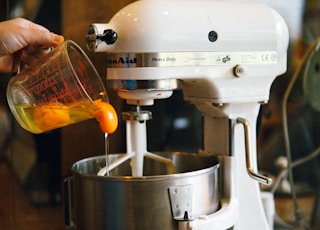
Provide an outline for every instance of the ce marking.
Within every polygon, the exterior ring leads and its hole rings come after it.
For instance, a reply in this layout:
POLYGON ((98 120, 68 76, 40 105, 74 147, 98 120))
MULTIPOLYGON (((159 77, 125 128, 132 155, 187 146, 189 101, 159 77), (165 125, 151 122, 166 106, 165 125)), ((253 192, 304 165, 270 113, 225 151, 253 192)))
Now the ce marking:
POLYGON ((270 62, 274 63, 276 60, 276 55, 274 54, 264 54, 261 56, 261 60, 264 62, 270 62))

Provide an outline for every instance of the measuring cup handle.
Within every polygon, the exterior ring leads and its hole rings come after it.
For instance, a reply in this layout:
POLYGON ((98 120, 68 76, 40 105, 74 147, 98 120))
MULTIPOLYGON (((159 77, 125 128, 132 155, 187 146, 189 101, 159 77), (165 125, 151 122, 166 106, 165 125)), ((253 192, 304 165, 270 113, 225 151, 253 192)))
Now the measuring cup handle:
POLYGON ((73 179, 73 177, 71 176, 64 179, 63 183, 63 187, 64 205, 64 212, 65 226, 69 228, 67 229, 75 229, 75 226, 72 220, 72 195, 71 186, 73 179))

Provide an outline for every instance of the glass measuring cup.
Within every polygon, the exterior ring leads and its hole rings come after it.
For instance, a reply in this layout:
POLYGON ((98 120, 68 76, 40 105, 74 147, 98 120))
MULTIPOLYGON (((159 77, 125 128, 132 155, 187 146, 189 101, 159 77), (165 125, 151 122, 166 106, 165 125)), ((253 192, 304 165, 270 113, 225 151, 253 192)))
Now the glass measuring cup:
POLYGON ((92 114, 98 109, 95 102, 100 101, 108 101, 107 93, 100 77, 93 65, 82 49, 75 43, 71 40, 67 40, 62 44, 54 49, 46 55, 34 65, 24 69, 9 81, 7 89, 7 98, 9 106, 15 118, 22 127, 28 131, 34 133, 41 133, 96 117, 92 114))

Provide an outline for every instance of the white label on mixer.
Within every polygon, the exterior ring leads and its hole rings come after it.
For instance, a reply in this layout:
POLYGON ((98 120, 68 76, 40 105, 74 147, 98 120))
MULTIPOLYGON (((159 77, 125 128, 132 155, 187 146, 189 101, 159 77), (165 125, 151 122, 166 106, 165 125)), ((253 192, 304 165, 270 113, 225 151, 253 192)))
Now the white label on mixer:
POLYGON ((274 51, 253 51, 251 52, 175 52, 153 53, 117 53, 109 54, 107 64, 109 68, 124 68, 147 67, 173 67, 196 66, 204 66, 227 65, 248 64, 246 65, 263 64, 277 64, 277 53, 274 51))

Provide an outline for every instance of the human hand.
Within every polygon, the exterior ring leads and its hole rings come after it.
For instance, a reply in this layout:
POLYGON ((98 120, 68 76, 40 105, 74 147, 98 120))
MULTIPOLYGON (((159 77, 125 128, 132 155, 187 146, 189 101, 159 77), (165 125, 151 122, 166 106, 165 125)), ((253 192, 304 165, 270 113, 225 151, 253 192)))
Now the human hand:
POLYGON ((17 18, 11 20, 0 22, 0 72, 13 72, 17 71, 20 66, 25 65, 31 65, 35 60, 40 58, 44 54, 48 48, 57 46, 64 41, 63 36, 58 35, 51 32, 47 29, 43 27, 28 20, 21 18, 17 18))

